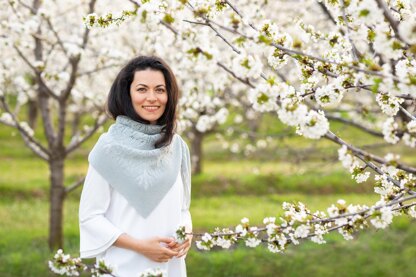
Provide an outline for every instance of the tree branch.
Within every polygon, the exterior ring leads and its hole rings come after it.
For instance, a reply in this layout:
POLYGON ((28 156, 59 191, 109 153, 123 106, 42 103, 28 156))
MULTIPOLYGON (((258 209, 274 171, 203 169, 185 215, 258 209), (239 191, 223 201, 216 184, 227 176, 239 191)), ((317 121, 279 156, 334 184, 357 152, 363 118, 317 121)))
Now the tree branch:
POLYGON ((381 133, 364 126, 356 122, 340 117, 334 115, 326 114, 326 116, 328 119, 337 121, 353 126, 358 128, 372 135, 383 138, 385 136, 381 133))
MULTIPOLYGON (((358 154, 363 157, 369 158, 369 159, 381 164, 389 164, 386 160, 375 155, 367 152, 357 147, 351 145, 345 142, 341 139, 331 132, 329 131, 324 137, 340 145, 345 145, 353 152, 358 154)), ((405 171, 409 173, 416 174, 416 168, 401 163, 397 163, 396 167, 405 171)))
POLYGON ((94 127, 85 134, 83 138, 73 140, 67 147, 65 151, 66 155, 70 154, 70 153, 76 149, 83 143, 87 140, 95 133, 97 129, 104 125, 108 118, 105 114, 100 115, 95 122, 94 127))
POLYGON ((219 66, 229 73, 235 78, 245 84, 252 88, 255 88, 255 86, 251 84, 249 80, 247 79, 249 78, 243 79, 235 74, 234 72, 223 64, 219 62, 217 62, 218 67, 219 66))
POLYGON ((407 43, 401 36, 398 29, 399 22, 394 18, 390 12, 385 0, 375 0, 380 8, 384 11, 383 12, 385 18, 389 23, 391 27, 394 32, 396 38, 403 42, 407 44, 407 43))
POLYGON ((64 46, 63 42, 58 33, 55 29, 50 20, 50 18, 46 18, 46 20, 47 24, 54 35, 56 39, 58 44, 61 48, 65 55, 65 56, 69 57, 68 53, 65 47, 64 46))
POLYGON ((13 46, 13 47, 17 52, 19 56, 34 72, 38 79, 40 84, 44 87, 46 93, 51 97, 57 100, 59 98, 46 84, 41 76, 41 72, 31 63, 16 45, 13 46))
POLYGON ((0 97, 0 100, 6 112, 9 113, 13 121, 13 124, 3 121, 0 120, 0 122, 8 126, 16 128, 19 132, 23 139, 26 145, 37 155, 46 161, 50 160, 49 159, 50 154, 49 150, 45 147, 39 142, 23 128, 17 119, 15 115, 11 111, 7 103, 6 102, 4 97, 0 97))
POLYGON ((65 188, 65 193, 66 195, 73 191, 82 185, 83 185, 84 181, 85 181, 85 177, 82 178, 65 188))

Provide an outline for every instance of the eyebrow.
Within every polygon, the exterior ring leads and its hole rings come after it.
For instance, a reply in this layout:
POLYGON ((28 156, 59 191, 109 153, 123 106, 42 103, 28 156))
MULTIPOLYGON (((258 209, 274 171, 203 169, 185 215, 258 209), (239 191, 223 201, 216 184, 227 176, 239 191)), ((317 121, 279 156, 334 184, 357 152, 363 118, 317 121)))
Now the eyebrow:
MULTIPOLYGON (((149 87, 147 85, 143 84, 138 84, 137 83, 136 88, 139 86, 149 87)), ((161 84, 160 84, 155 87, 165 87, 165 85, 161 84)))

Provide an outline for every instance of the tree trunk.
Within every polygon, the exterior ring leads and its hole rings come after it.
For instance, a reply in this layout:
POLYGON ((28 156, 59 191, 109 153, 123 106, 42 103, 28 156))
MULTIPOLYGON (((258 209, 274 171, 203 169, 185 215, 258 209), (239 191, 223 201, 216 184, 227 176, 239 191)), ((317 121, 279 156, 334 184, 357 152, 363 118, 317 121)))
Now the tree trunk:
POLYGON ((255 142, 257 139, 258 138, 254 135, 258 133, 258 130, 262 121, 262 114, 259 114, 257 118, 248 121, 248 126, 250 130, 249 137, 251 143, 255 143, 255 142))
POLYGON ((192 173, 194 174, 198 174, 202 173, 202 161, 203 157, 202 144, 204 136, 205 135, 194 128, 192 131, 191 148, 192 173))
POLYGON ((64 157, 52 158, 49 163, 50 177, 51 186, 50 189, 50 206, 49 237, 49 248, 52 250, 56 250, 63 247, 63 207, 65 195, 64 180, 64 157))
POLYGON ((34 130, 36 129, 36 124, 37 120, 38 110, 37 102, 33 100, 29 100, 28 105, 28 123, 30 127, 34 130))
POLYGON ((74 112, 73 115, 72 124, 71 128, 72 130, 72 134, 71 132, 72 137, 75 137, 79 132, 80 119, 80 114, 78 112, 74 112))

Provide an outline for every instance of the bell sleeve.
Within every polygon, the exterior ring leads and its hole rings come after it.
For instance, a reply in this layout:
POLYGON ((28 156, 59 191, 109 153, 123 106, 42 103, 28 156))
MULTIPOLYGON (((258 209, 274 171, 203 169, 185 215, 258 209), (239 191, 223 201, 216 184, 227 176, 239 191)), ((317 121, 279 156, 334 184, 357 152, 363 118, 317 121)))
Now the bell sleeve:
POLYGON ((181 214, 182 221, 182 225, 186 226, 187 231, 192 231, 192 221, 190 211, 189 211, 191 199, 191 166, 189 149, 185 142, 182 139, 182 155, 181 170, 181 174, 183 185, 184 191, 182 207, 181 214))
POLYGON ((108 249, 117 239, 123 232, 111 223, 105 216, 105 214, 110 204, 111 194, 111 188, 107 181, 90 165, 88 171, 83 188, 81 196, 79 211, 80 243, 80 258, 90 258, 95 257, 108 249))

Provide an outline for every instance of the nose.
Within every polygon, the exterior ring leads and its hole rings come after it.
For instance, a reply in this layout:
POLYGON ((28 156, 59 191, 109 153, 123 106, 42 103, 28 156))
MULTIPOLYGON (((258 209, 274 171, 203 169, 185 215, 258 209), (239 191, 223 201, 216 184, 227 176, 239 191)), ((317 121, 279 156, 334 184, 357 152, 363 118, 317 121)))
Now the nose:
POLYGON ((151 102, 155 102, 157 100, 156 93, 152 90, 151 89, 147 95, 146 101, 147 100, 151 102))

